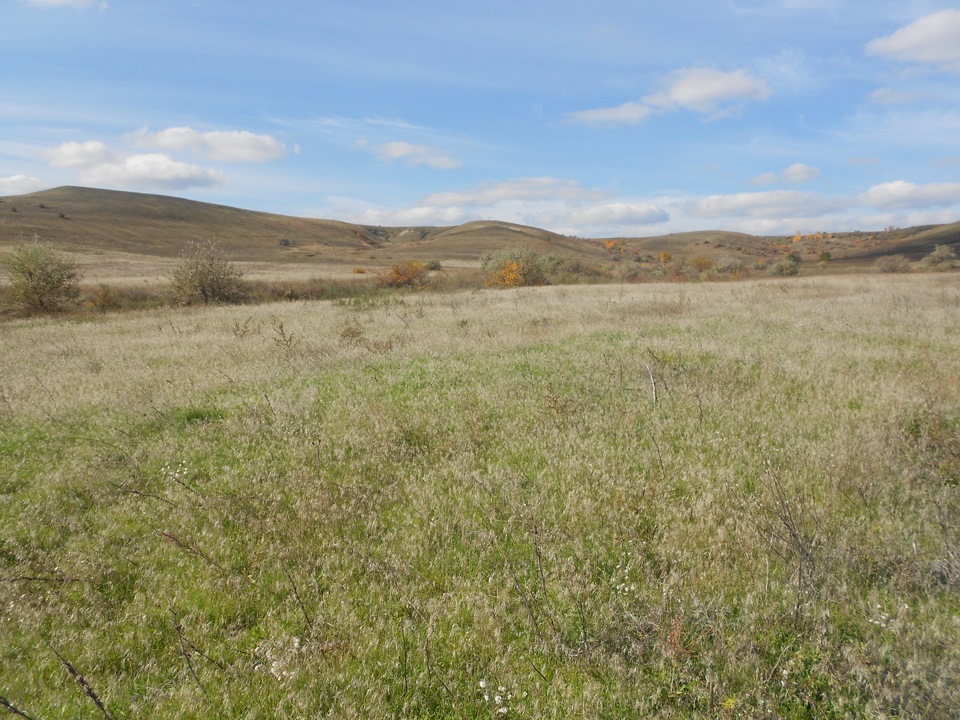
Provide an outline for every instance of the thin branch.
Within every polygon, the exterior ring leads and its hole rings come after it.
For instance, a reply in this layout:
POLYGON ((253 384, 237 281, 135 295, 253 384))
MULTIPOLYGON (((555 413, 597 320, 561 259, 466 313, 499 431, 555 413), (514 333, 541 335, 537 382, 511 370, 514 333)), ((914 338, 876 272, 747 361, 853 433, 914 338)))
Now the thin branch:
POLYGON ((178 510, 179 506, 165 498, 155 494, 137 489, 126 485, 108 480, 107 483, 117 489, 132 495, 158 500, 178 510))
POLYGON ((107 720, 114 720, 106 709, 103 703, 96 693, 89 684, 82 674, 78 672, 74 666, 67 660, 54 648, 50 646, 51 649, 86 695, 92 700, 107 720))
MULTIPOLYGON (((186 663, 188 670, 198 686, 205 695, 206 690, 196 673, 182 633, 180 622, 174 616, 173 623, 178 639, 181 653, 186 663)), ((171 615, 173 614, 171 610, 171 615)))
POLYGON ((313 626, 313 621, 306 609, 305 605, 301 597, 296 584, 291 574, 285 566, 284 571, 293 591, 295 597, 307 624, 308 631, 312 632, 313 626))
POLYGON ((550 684, 548 680, 545 676, 533 661, 531 658, 527 657, 527 661, 537 674, 544 682, 544 683, 548 685, 550 684))
POLYGON ((167 540, 195 556, 199 557, 218 569, 222 572, 224 570, 222 566, 207 555, 201 550, 182 540, 172 533, 161 531, 161 533, 167 540))
POLYGON ((35 720, 34 718, 22 710, 15 706, 8 700, 4 697, 0 695, 0 707, 4 708, 10 713, 19 716, 28 720, 35 720))

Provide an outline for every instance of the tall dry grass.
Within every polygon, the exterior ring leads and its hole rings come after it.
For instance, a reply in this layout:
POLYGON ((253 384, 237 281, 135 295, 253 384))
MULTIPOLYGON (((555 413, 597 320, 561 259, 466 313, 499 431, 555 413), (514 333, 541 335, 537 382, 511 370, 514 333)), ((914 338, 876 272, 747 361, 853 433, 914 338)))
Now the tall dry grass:
POLYGON ((0 326, 0 698, 30 717, 89 715, 172 717, 953 717, 960 707, 957 544, 960 538, 960 287, 955 276, 875 276, 702 285, 584 286, 397 296, 364 295, 332 302, 156 310, 71 321, 15 320, 0 326), (64 663, 82 675, 103 711, 64 663))

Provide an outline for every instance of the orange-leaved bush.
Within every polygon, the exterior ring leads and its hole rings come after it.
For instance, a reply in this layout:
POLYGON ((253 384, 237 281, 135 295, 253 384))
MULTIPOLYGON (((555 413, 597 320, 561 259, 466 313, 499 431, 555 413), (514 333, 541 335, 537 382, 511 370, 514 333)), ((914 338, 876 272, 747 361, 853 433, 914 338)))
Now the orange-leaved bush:
POLYGON ((542 258, 535 252, 526 248, 501 251, 491 256, 484 258, 484 269, 488 274, 486 285, 490 287, 511 288, 516 287, 542 285, 546 284, 546 276, 543 265, 542 258))
POLYGON ((393 265, 389 270, 382 272, 378 275, 378 284, 382 287, 424 287, 428 282, 429 271, 424 263, 413 261, 409 261, 393 265))

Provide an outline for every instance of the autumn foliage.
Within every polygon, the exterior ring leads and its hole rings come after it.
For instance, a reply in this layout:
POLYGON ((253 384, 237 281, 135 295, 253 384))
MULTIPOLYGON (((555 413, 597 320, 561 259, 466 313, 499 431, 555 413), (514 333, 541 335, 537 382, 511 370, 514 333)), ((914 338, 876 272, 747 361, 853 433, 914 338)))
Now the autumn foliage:
POLYGON ((542 259, 535 251, 525 248, 502 251, 486 259, 484 263, 484 268, 488 274, 486 282, 486 287, 509 288, 543 285, 547 282, 542 259))
POLYGON ((429 271, 424 263, 415 261, 408 261, 403 263, 394 265, 388 270, 378 274, 378 284, 382 287, 400 288, 405 287, 422 287, 428 284, 429 271))

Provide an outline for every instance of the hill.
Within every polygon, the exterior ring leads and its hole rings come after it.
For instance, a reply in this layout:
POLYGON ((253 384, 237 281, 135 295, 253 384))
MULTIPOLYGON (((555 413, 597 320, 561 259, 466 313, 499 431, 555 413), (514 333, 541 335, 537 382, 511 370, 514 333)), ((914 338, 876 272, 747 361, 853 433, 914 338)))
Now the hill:
POLYGON ((55 189, 0 199, 0 246, 9 245, 35 234, 70 252, 117 252, 168 258, 176 256, 188 241, 215 237, 236 261, 261 262, 383 263, 398 258, 478 260, 483 253, 524 243, 539 252, 572 254, 602 260, 603 250, 594 242, 564 236, 544 230, 495 221, 473 222, 455 227, 384 227, 357 225, 338 221, 292 217, 158 195, 63 186, 55 189))
POLYGON ((561 235, 544 229, 497 221, 475 221, 452 227, 383 227, 265 213, 159 195, 74 187, 62 187, 29 194, 0 198, 0 248, 36 235, 67 251, 105 261, 108 255, 150 259, 154 262, 170 262, 190 240, 216 238, 236 262, 295 265, 306 271, 317 266, 333 267, 382 266, 400 260, 438 260, 457 265, 475 265, 484 254, 510 247, 526 246, 541 254, 568 255, 594 264, 630 260, 655 263, 665 251, 674 256, 715 261, 735 257, 746 266, 760 266, 794 251, 805 261, 815 262, 829 254, 836 269, 866 270, 879 255, 901 254, 918 261, 940 243, 960 248, 960 223, 873 232, 819 233, 798 237, 763 237, 719 230, 679 233, 655 237, 590 240, 561 235))

